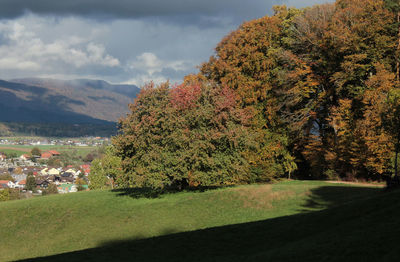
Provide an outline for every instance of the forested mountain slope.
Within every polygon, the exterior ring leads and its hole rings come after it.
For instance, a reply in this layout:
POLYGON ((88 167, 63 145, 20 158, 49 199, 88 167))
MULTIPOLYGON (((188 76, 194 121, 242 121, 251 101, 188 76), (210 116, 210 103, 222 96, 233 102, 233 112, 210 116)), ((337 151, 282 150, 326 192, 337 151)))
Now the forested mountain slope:
POLYGON ((63 80, 31 78, 6 81, 0 80, 0 121, 15 122, 42 123, 83 123, 100 124, 110 122, 115 122, 126 113, 128 106, 139 91, 140 89, 133 85, 113 85, 101 80, 88 80, 84 79, 63 81, 63 80))

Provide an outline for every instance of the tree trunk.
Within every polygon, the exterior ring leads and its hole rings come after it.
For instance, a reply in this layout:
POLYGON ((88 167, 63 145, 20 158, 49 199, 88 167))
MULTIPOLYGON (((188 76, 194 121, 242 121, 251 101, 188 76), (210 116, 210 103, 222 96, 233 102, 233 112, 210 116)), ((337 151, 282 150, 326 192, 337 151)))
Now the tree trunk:
POLYGON ((398 11, 397 16, 398 30, 398 40, 397 53, 396 70, 396 80, 399 81, 400 75, 400 59, 399 55, 400 51, 400 11, 398 11))
POLYGON ((397 137, 397 139, 395 147, 395 178, 397 178, 398 174, 398 156, 399 150, 400 138, 400 134, 398 134, 397 137))

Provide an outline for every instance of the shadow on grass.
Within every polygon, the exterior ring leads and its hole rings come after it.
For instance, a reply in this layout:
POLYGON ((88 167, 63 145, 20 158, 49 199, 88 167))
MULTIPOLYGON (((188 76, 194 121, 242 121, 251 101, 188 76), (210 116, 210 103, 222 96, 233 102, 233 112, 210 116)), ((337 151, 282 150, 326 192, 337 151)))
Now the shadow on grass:
POLYGON ((224 226, 189 232, 173 233, 177 230, 165 229, 166 235, 152 238, 142 239, 138 236, 128 239, 106 242, 95 248, 28 260, 32 261, 396 261, 400 255, 400 251, 397 246, 400 236, 400 191, 384 192, 380 189, 345 187, 336 187, 322 187, 314 190, 310 196, 310 202, 305 203, 305 208, 315 208, 315 202, 319 205, 324 202, 333 208, 315 212, 308 212, 295 215, 254 222, 224 226), (355 199, 348 204, 340 205, 346 199, 355 199))
POLYGON ((311 193, 308 198, 306 202, 303 206, 304 209, 301 211, 308 211, 313 209, 317 209, 330 208, 341 205, 344 203, 350 204, 351 202, 370 197, 376 196, 376 193, 383 192, 382 188, 356 187, 352 186, 322 186, 310 190, 311 193))

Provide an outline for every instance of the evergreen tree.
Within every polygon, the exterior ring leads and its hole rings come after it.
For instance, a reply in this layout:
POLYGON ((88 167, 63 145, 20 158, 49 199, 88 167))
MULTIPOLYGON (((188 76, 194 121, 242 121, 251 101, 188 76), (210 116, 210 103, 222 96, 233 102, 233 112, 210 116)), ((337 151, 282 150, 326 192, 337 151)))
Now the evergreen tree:
POLYGON ((30 172, 27 176, 26 180, 26 184, 25 189, 31 191, 35 192, 36 190, 37 185, 36 180, 33 174, 31 173, 30 172))

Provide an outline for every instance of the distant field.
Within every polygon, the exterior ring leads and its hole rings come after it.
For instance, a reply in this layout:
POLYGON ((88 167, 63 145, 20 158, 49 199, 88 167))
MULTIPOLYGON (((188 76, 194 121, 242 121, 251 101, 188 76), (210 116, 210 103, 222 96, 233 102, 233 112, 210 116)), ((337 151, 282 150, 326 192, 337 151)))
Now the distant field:
POLYGON ((142 198, 139 191, 94 191, 44 197, 0 203, 0 261, 40 257, 47 261, 186 261, 395 261, 400 252, 397 246, 400 235, 400 192, 383 193, 381 188, 307 181, 290 181, 269 185, 253 185, 198 192, 187 192, 164 195, 155 199, 142 198))
POLYGON ((29 152, 33 149, 31 148, 37 147, 43 151, 52 150, 56 150, 60 152, 60 153, 65 152, 73 152, 78 156, 85 156, 92 151, 96 149, 97 149, 97 147, 91 146, 84 147, 76 146, 63 146, 41 145, 36 146, 20 145, 0 145, 0 152, 9 153, 23 154, 24 153, 29 152))

